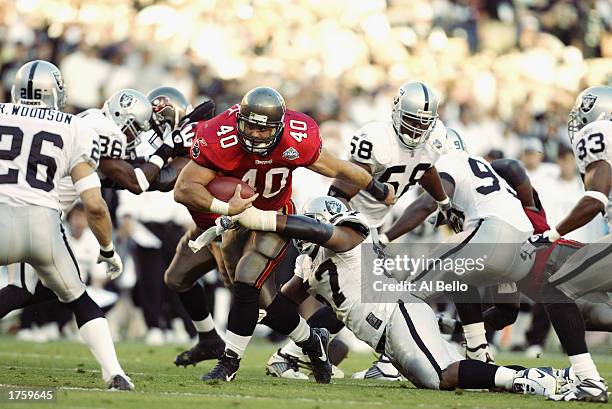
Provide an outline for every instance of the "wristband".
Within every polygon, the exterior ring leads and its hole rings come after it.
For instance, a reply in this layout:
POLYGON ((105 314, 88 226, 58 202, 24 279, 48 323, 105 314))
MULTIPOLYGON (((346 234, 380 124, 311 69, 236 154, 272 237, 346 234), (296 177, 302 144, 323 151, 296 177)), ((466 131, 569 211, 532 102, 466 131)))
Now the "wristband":
POLYGON ((437 201, 438 205, 442 207, 447 206, 450 202, 450 201, 449 197, 446 197, 446 198, 440 201, 437 201))
POLYGON ((557 230, 553 226, 548 232, 548 238, 552 243, 562 237, 561 236, 557 230))
POLYGON ((388 186, 384 184, 373 178, 372 178, 370 182, 365 189, 365 191, 371 194, 376 200, 380 201, 384 201, 388 194, 389 190, 388 186))
POLYGON ((390 243, 390 241, 388 237, 385 233, 383 233, 378 236, 380 245, 381 244, 386 245, 390 243))
POLYGON ((135 168, 134 171, 138 184, 142 192, 143 192, 147 191, 150 185, 144 173, 141 168, 135 168))
POLYGON ((156 166, 161 169, 165 164, 165 162, 163 158, 155 154, 149 158, 148 163, 154 164, 156 166))
POLYGON ((223 215, 228 215, 229 211, 229 203, 220 200, 215 198, 213 198, 213 200, 210 206, 210 212, 215 213, 223 215))

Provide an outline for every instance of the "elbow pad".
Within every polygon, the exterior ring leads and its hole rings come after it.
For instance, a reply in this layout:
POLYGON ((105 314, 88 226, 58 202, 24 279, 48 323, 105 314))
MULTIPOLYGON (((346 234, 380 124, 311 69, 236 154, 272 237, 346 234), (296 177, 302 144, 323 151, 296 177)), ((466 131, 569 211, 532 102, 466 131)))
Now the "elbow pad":
POLYGON ((288 215, 286 221, 284 230, 281 234, 298 240, 302 240, 317 244, 324 244, 333 236, 333 227, 331 224, 325 223, 307 216, 288 215))
POLYGON ((151 191, 156 191, 167 192, 173 190, 176 181, 178 177, 178 173, 174 167, 170 166, 164 166, 160 171, 156 179, 152 183, 148 190, 151 191))

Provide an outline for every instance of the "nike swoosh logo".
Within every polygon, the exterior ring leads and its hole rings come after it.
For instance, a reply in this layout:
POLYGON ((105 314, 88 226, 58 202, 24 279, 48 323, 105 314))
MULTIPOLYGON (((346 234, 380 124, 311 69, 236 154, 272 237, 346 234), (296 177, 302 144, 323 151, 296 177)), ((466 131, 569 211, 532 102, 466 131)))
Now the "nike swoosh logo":
POLYGON ((327 357, 324 346, 323 346, 321 338, 319 336, 319 340, 321 348, 321 352, 322 354, 320 358, 323 361, 327 361, 327 357))

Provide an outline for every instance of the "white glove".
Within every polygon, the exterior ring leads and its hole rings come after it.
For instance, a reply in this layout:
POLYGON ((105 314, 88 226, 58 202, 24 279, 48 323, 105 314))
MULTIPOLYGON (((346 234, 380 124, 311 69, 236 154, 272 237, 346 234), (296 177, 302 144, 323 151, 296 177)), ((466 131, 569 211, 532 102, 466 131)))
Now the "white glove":
POLYGON ((234 227, 233 223, 230 217, 226 216, 220 216, 215 221, 215 226, 210 227, 194 240, 189 240, 188 245, 192 252, 196 253, 204 247, 209 245, 213 240, 224 232, 224 231, 234 227))
POLYGON ((107 277, 112 280, 116 279, 118 277, 122 274, 123 269, 123 265, 121 259, 114 249, 107 252, 101 250, 97 261, 98 263, 105 262, 107 263, 107 277))
POLYGON ((268 231, 276 231, 276 221, 277 211, 266 211, 258 209, 252 206, 243 211, 243 212, 232 217, 232 221, 239 224, 244 227, 251 230, 268 231))

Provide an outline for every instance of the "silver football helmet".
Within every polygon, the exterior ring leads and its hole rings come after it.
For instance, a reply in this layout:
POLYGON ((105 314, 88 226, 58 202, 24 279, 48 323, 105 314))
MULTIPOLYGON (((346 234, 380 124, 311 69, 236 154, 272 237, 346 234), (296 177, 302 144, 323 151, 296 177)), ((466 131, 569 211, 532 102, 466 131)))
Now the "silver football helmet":
POLYGON ((438 98, 431 88, 424 83, 415 81, 411 81, 403 84, 399 89, 398 94, 394 101, 392 115, 392 120, 394 128, 400 140, 408 149, 413 150, 424 144, 426 142, 434 128, 438 117, 438 98))
POLYGON ((568 132, 571 140, 573 140, 574 135, 586 125, 597 120, 612 120, 612 87, 608 86, 595 86, 583 90, 578 96, 574 105, 569 114, 568 127, 568 132))
POLYGON ((123 89, 112 95, 104 104, 102 108, 103 113, 109 118, 113 120, 115 123, 127 137, 128 145, 128 150, 133 149, 134 145, 138 142, 138 137, 141 132, 150 130, 150 121, 153 111, 150 103, 146 96, 137 90, 131 89, 123 89))
MULTIPOLYGON (((321 196, 309 200, 302 208, 300 214, 306 216, 310 217, 325 223, 330 223, 335 215, 349 211, 348 210, 347 206, 337 198, 329 196, 321 196)), ((317 246, 316 244, 302 240, 294 240, 294 244, 295 246, 301 254, 311 254, 317 246)))
POLYGON ((165 86, 152 89, 147 95, 153 110, 153 114, 152 119, 156 125, 160 127, 164 124, 168 124, 172 130, 176 128, 182 118, 193 110, 192 106, 184 95, 176 88, 165 86))
POLYGON ((455 149, 459 151, 468 152, 467 147, 464 140, 456 130, 447 127, 447 138, 450 149, 455 149))
POLYGON ((11 91, 12 102, 21 104, 39 106, 59 110, 64 108, 66 99, 66 95, 63 78, 61 73, 55 65, 49 62, 41 60, 34 60, 25 64, 17 71, 11 91))

